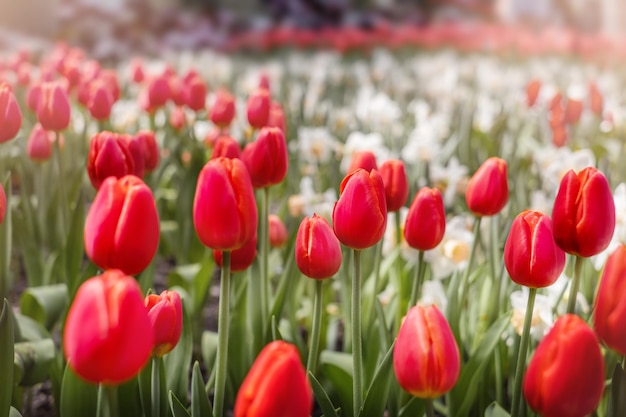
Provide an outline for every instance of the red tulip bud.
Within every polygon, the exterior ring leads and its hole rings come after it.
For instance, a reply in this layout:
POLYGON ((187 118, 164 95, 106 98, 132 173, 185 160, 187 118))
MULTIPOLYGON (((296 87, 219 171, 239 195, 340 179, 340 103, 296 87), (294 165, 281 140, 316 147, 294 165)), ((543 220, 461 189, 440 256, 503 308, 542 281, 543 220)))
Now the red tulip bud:
POLYGON ((14 138, 17 134, 21 126, 22 118, 22 114, 14 94, 10 86, 5 82, 0 82, 0 143, 4 143, 14 138))
POLYGON ((364 169, 369 172, 374 169, 378 169, 377 164, 376 157, 373 152, 369 151, 355 151, 352 156, 350 165, 347 171, 348 174, 358 168, 364 169))
POLYGON ((39 121, 44 129, 54 131, 60 131, 65 129, 69 126, 70 118, 70 104, 68 94, 65 88, 58 82, 46 82, 41 85, 41 91, 40 96, 37 102, 37 116, 39 121))
MULTIPOLYGON (((257 236, 256 234, 241 247, 231 251, 230 265, 231 271, 236 272, 247 270, 252 265, 257 255, 257 236)), ((217 265, 221 268, 223 264, 223 252, 219 250, 214 250, 213 253, 214 259, 217 265)))
POLYGON ((271 99, 269 91, 263 88, 259 88, 249 96, 247 103, 247 116, 249 124, 255 129, 259 129, 267 125, 270 111, 271 99))
POLYGON ((153 337, 150 321, 139 286, 136 280, 118 270, 107 270, 103 274, 90 278, 79 287, 68 313, 64 328, 63 347, 70 367, 82 378, 90 382, 117 385, 136 376, 149 359, 153 344, 153 337))
POLYGON ((312 218, 306 217, 302 220, 297 233, 295 247, 295 258, 299 269, 305 276, 316 279, 324 279, 329 278, 338 272, 342 261, 342 255, 340 243, 326 219, 315 214, 312 218))
POLYGON ((171 351, 177 344, 181 336, 183 320, 181 299, 179 294, 174 291, 164 290, 160 295, 150 294, 145 298, 145 304, 147 308, 154 335, 154 346, 152 350, 152 354, 160 357, 171 351))
POLYGON ((146 172, 150 172, 154 170, 158 165, 159 159, 159 148, 155 137, 155 133, 152 131, 145 130, 147 131, 141 131, 135 134, 135 136, 139 141, 142 145, 144 159, 143 162, 144 169, 146 172))
POLYGON ((186 79, 184 84, 185 104, 192 110, 196 112, 205 109, 206 105, 207 86, 203 79, 200 76, 196 75, 186 79))
POLYGON ((226 127, 230 125, 235 115, 235 99, 233 95, 225 89, 221 89, 216 92, 215 99, 210 111, 210 118, 213 123, 221 127, 226 127))
POLYGON ((279 216, 271 213, 268 217, 269 230, 268 230, 270 246, 275 248, 279 248, 285 245, 287 241, 288 237, 288 233, 285 225, 279 216))
POLYGON ((130 275, 134 275, 145 269, 152 260, 157 250, 160 232, 158 215, 154 198, 150 189, 140 178, 131 175, 120 178, 110 177, 106 178, 97 193, 94 201, 90 208, 85 221, 84 238, 86 252, 89 258, 102 269, 118 268, 130 275))
POLYGON ((381 166, 379 172, 383 180, 385 188, 387 207, 388 212, 395 212, 405 205, 408 197, 409 189, 407 177, 404 163, 400 160, 386 160, 381 166))
POLYGON ((135 173, 134 163, 132 155, 129 150, 126 142, 121 135, 106 131, 95 134, 91 139, 87 162, 87 169, 90 180, 94 188, 98 189, 104 180, 110 176, 118 178, 135 173))
POLYGON ((533 79, 528 83, 526 87, 527 103, 528 107, 532 107, 535 103, 538 97, 541 86, 541 81, 537 79, 533 79))
POLYGON ((478 169, 471 178, 467 186, 466 193, 466 202, 469 210, 478 216, 489 216, 494 215, 500 212, 506 204, 508 200, 508 181, 507 176, 508 170, 506 161, 500 158, 495 157, 491 157, 484 162, 478 169))
POLYGON ((219 157, 236 158, 241 158, 241 150, 239 145, 235 139, 230 136, 226 135, 222 135, 215 141, 211 155, 211 159, 215 159, 219 157))
POLYGON ((34 162, 46 162, 52 155, 52 145, 55 139, 55 135, 54 132, 49 132, 43 129, 43 128, 38 122, 33 128, 27 142, 27 154, 34 162))
POLYGON ((288 166, 288 156, 287 147, 284 135, 280 129, 272 127, 264 127, 259 132, 257 139, 253 142, 247 144, 242 153, 241 158, 244 162, 249 172, 254 188, 263 188, 280 183, 286 177, 288 166))
POLYGON ((435 188, 423 187, 416 195, 410 207, 405 221, 404 232, 404 236, 407 243, 413 248, 423 251, 433 249, 442 241, 445 231, 446 223, 446 219, 442 195, 440 191, 435 188))

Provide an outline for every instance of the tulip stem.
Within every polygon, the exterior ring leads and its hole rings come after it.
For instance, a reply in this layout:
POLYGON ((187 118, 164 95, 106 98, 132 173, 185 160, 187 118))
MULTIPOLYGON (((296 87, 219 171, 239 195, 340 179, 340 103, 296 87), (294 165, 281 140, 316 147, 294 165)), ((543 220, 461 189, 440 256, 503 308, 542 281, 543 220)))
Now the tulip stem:
POLYGON ((216 364, 216 371, 214 401, 214 417, 223 417, 223 408, 225 391, 227 368, 229 325, 230 274, 231 255, 231 251, 223 251, 220 288, 218 327, 218 342, 216 364))
POLYGON ((161 396, 160 387, 160 373, 163 362, 162 358, 157 356, 153 356, 152 360, 151 379, 151 397, 152 417, 159 417, 160 415, 161 396))
POLYGON ((418 260, 415 269, 415 276, 414 280, 412 284, 412 288, 410 302, 408 307, 409 309, 417 303, 420 294, 424 279, 425 273, 425 269, 426 264, 424 260, 424 256, 425 252, 422 250, 419 251, 418 260))
POLYGON ((269 255, 268 251, 269 245, 269 235, 268 231, 269 227, 268 211, 269 201, 269 187, 264 187, 262 190, 262 198, 260 206, 260 231, 259 229, 261 264, 261 279, 262 285, 260 297, 261 307, 261 322, 264 329, 267 322, 267 311, 269 295, 269 255))
POLYGON ((354 416, 358 417, 362 403, 362 388, 363 384, 362 365, 362 351, 361 328, 361 264, 360 266, 361 252, 357 249, 353 249, 354 259, 353 265, 354 269, 352 288, 352 304, 351 308, 352 324, 353 375, 353 406, 354 416))
POLYGON ((322 289, 323 280, 315 280, 315 286, 314 305, 312 327, 309 354, 307 362, 307 375, 310 373, 314 375, 317 365, 317 359, 319 351, 320 334, 321 326, 321 315, 323 294, 322 289))
POLYGON ((575 259, 574 272, 571 284, 568 300, 567 308, 566 312, 570 314, 574 314, 577 296, 580 283, 583 262, 584 258, 580 256, 576 256, 575 259))
POLYGON ((529 293, 526 310, 523 329, 517 360, 512 402, 511 417, 518 417, 520 410, 522 382, 526 363, 526 358, 530 336, 530 328, 532 320, 534 306, 537 289, 535 288, 529 288, 529 293))
POLYGON ((435 416, 434 407, 434 401, 432 398, 428 398, 424 400, 426 415, 428 417, 433 417, 435 416))
POLYGON ((111 385, 106 385, 101 383, 98 388, 97 405, 97 417, 117 417, 119 414, 118 399, 117 386, 111 385))
POLYGON ((65 177, 62 154, 60 144, 60 136, 57 131, 54 133, 56 137, 54 142, 56 149, 56 159, 59 173, 58 174, 58 182, 61 204, 61 227, 63 232, 62 241, 66 240, 65 239, 65 235, 67 232, 67 225, 68 205, 65 187, 65 177))
POLYGON ((460 338, 460 323, 461 310, 465 304, 469 283, 469 278, 473 265, 477 248, 478 246, 480 234, 480 226, 482 218, 481 216, 475 217, 473 228, 473 241, 467 265, 462 277, 461 285, 461 289, 459 301, 459 308, 456 309, 457 313, 451 319, 451 326, 458 345, 462 346, 460 338))

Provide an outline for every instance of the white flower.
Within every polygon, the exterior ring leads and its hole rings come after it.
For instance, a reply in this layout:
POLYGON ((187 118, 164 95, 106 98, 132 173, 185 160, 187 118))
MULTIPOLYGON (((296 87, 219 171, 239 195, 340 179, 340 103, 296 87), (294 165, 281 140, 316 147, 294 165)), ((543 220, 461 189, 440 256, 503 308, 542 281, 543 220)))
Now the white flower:
POLYGON ((330 161, 336 148, 338 143, 336 139, 326 127, 308 127, 302 126, 298 128, 297 139, 297 146, 301 160, 311 164, 324 164, 330 161))
POLYGON ((621 245, 626 244, 626 183, 620 183, 615 189, 613 195, 615 206, 615 230, 611 241, 606 249, 591 258, 595 269, 598 270, 602 269, 608 257, 615 249, 621 245))
MULTIPOLYGON (((541 340, 553 325, 554 321, 553 306, 551 298, 542 294, 536 294, 531 322, 530 334, 533 339, 537 341, 541 340)), ((528 287, 522 287, 521 290, 515 291, 510 295, 510 299, 513 310, 513 314, 511 318, 511 322, 514 329, 518 335, 522 335, 529 293, 528 287)))
POLYGON ((421 291, 421 295, 418 304, 425 305, 423 306, 433 305, 437 306, 441 312, 446 311, 447 305, 447 298, 445 290, 440 280, 429 280, 424 282, 421 291))
POLYGON ((424 259, 430 263, 434 279, 439 279, 444 278, 452 274, 455 270, 462 269, 467 266, 474 238, 474 235, 471 230, 471 216, 455 216, 447 222, 444 236, 441 243, 433 249, 425 252, 424 259))
POLYGON ((289 199, 288 206, 290 214, 294 217, 307 216, 312 217, 315 213, 331 222, 334 205, 337 200, 336 192, 331 188, 322 193, 315 192, 313 177, 305 176, 301 178, 300 187, 300 193, 296 195, 292 195, 289 199))
POLYGON ((382 135, 379 133, 371 133, 367 134, 357 131, 353 131, 347 138, 343 150, 343 157, 340 164, 340 170, 345 174, 351 163, 354 152, 368 150, 373 152, 376 157, 377 164, 379 164, 390 158, 390 153, 384 144, 382 135))
POLYGON ((450 207, 453 205, 455 198, 459 191, 458 188, 459 184, 464 180, 468 178, 468 168, 465 166, 460 164, 457 158, 453 156, 451 157, 446 166, 436 161, 430 165, 430 178, 432 183, 443 189, 443 198, 445 206, 450 207))

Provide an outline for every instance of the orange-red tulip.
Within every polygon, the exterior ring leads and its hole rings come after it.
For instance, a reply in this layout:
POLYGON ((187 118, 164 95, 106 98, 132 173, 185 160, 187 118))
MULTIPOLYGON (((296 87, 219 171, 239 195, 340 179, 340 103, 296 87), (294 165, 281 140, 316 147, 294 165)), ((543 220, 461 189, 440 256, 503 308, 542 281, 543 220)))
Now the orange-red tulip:
POLYGON ((401 325, 396 341, 393 354, 393 360, 395 375, 401 387, 412 395, 421 398, 436 398, 446 393, 456 384, 460 371, 460 353, 453 334, 448 323, 442 313, 433 305, 428 306, 416 305, 410 309, 401 325))
POLYGON ((264 347, 256 359, 241 386, 236 398, 234 412, 234 417, 309 417, 312 410, 312 391, 297 349, 294 345, 278 340, 270 343, 264 347))
POLYGON ((295 256, 297 265, 300 271, 307 277, 317 279, 324 279, 329 278, 336 274, 341 265, 342 259, 342 255, 340 243, 326 219, 315 214, 312 218, 306 217, 302 220, 297 233, 295 245, 295 256))
POLYGON ((22 114, 14 94, 10 86, 5 82, 0 82, 0 143, 6 142, 14 138, 17 134, 21 126, 22 118, 22 114))
POLYGON ((408 198, 409 189, 407 176, 404 163, 400 160, 386 160, 381 166, 379 172, 383 180, 385 188, 387 207, 388 212, 393 212, 397 211, 404 206, 408 198))
POLYGON ((509 191, 508 186, 508 168, 506 160, 496 157, 491 157, 484 162, 473 175, 468 183, 466 190, 466 202, 469 210, 478 216, 490 216, 499 213, 507 203, 509 191))
POLYGON ((123 137, 119 134, 107 131, 102 131, 92 136, 87 160, 87 173, 94 188, 98 189, 106 178, 112 176, 118 178, 135 173, 134 161, 127 144, 123 137))
POLYGON ((354 249, 364 249, 375 245, 383 236, 386 228, 387 214, 385 191, 382 177, 375 169, 370 172, 359 168, 347 175, 343 180, 340 186, 340 196, 333 209, 332 217, 334 232, 342 244, 354 249))
POLYGON ((565 253, 556 243, 553 236, 552 224, 549 217, 539 212, 526 210, 521 213, 514 219, 504 247, 504 260, 506 268, 512 280, 518 284, 532 288, 540 288, 548 286, 554 283, 563 271, 565 264, 565 253))
POLYGON ((533 79, 528 83, 526 87, 527 105, 528 107, 532 107, 535 103, 538 97, 541 86, 541 81, 537 79, 533 79))
POLYGON ((195 229, 202 243, 206 246, 216 250, 229 251, 240 248, 256 234, 258 222, 257 207, 253 188, 249 173, 244 164, 241 160, 221 157, 207 161, 199 176, 197 184, 193 207, 193 216, 195 229))
POLYGON ((552 211, 553 230, 556 243, 567 253, 584 257, 590 257, 604 250, 609 245, 615 229, 615 203, 608 182, 604 174, 593 167, 587 167, 576 174, 572 169, 562 178, 552 211))
POLYGON ((150 189, 142 180, 135 176, 129 175, 119 179, 112 177, 107 178, 100 187, 86 217, 84 233, 84 240, 86 252, 89 258, 102 269, 117 268, 130 275, 135 275, 147 267, 155 255, 158 245, 160 232, 158 215, 153 195, 150 189))
POLYGON ((539 344, 529 363, 524 377, 523 388, 524 395, 530 407, 543 417, 583 417, 589 415, 597 406, 604 390, 604 361, 596 336, 592 330, 579 316, 567 314, 558 318, 553 327, 539 344))
POLYGON ((404 236, 406 241, 412 248, 424 251, 435 248, 442 240, 445 233, 446 221, 445 211, 441 192, 435 188, 423 187, 417 193, 408 211, 404 227, 404 236))
POLYGON ((626 299, 624 296, 626 289, 626 245, 621 244, 609 256, 604 267, 600 281, 595 301, 594 316, 594 327, 597 334, 604 343, 622 356, 626 355, 626 333, 624 330, 624 323, 626 323, 626 299))
POLYGON ((69 126, 70 120, 70 104, 68 94, 63 85, 59 82, 46 82, 41 85, 41 90, 39 98, 37 101, 37 117, 43 128, 47 130, 56 131, 60 131, 65 129, 69 126))
POLYGON ((280 183, 286 177, 288 166, 288 155, 286 141, 283 132, 279 128, 273 127, 265 127, 260 130, 256 140, 246 145, 242 153, 241 158, 244 162, 250 174, 253 186, 256 188, 263 188, 280 183))
POLYGON ((107 270, 103 274, 90 278, 80 286, 70 307, 64 327, 63 348, 70 367, 82 378, 89 382, 117 385, 135 377, 148 361, 153 345, 153 337, 150 320, 139 285, 135 279, 118 270, 107 270))
POLYGON ((180 296, 176 291, 165 290, 160 294, 150 294, 145 298, 145 302, 152 327, 154 336, 154 346, 152 350, 152 355, 161 357, 171 351, 177 344, 180 338, 182 331, 183 318, 182 311, 182 304, 180 296))

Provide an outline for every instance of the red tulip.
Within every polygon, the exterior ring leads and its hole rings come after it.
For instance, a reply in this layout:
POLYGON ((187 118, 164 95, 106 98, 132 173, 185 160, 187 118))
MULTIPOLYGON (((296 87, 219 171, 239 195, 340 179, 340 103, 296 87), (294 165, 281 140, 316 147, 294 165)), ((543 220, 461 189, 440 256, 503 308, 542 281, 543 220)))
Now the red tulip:
POLYGON ((210 118, 213 123, 221 127, 226 127, 230 125, 235 115, 235 99, 233 95, 225 89, 219 89, 216 93, 214 102, 210 110, 210 118))
POLYGON ((278 248, 284 246, 287 241, 288 237, 288 233, 285 225, 279 216, 271 213, 268 217, 268 222, 269 228, 268 232, 269 236, 269 242, 271 247, 278 248))
POLYGON ((226 135, 222 135, 218 137, 214 143, 212 152, 211 159, 215 159, 219 157, 236 158, 241 158, 241 150, 239 145, 237 141, 230 136, 226 135))
POLYGON ((478 169, 471 178, 466 189, 466 202, 469 210, 478 216, 490 216, 499 213, 506 204, 508 200, 508 183, 507 174, 508 170, 506 161, 500 158, 495 157, 491 157, 484 162, 478 169))
POLYGON ((70 367, 82 378, 89 382, 117 385, 135 377, 148 361, 153 345, 153 338, 150 321, 138 283, 134 278, 118 270, 107 270, 103 274, 88 279, 79 288, 68 312, 63 335, 63 348, 70 367))
POLYGON ((185 104, 192 110, 197 112, 198 111, 205 109, 206 105, 207 85, 200 76, 196 75, 185 80, 184 91, 185 97, 185 104))
POLYGON ((286 141, 283 133, 279 128, 271 127, 265 127, 260 130, 256 140, 246 145, 242 153, 241 158, 244 162, 250 174, 254 188, 263 188, 280 183, 286 177, 288 166, 288 155, 286 141))
POLYGON ((404 236, 407 243, 413 248, 424 251, 435 248, 442 240, 445 232, 446 222, 446 218, 442 196, 440 191, 435 188, 423 187, 416 195, 410 207, 405 221, 404 232, 404 236))
POLYGON ((541 86, 541 81, 537 79, 533 79, 528 83, 526 87, 527 103, 528 107, 532 107, 535 103, 538 97, 541 86))
POLYGON ((523 388, 524 395, 530 407, 543 417, 583 417, 589 415, 597 406, 604 390, 604 360, 595 334, 579 316, 567 314, 558 318, 553 327, 539 344, 528 366, 524 377, 523 388))
POLYGON ((103 131, 95 134, 91 139, 87 162, 87 171, 91 182, 94 188, 98 189, 106 178, 113 176, 118 178, 135 173, 134 161, 127 144, 121 135, 107 131, 103 131))
POLYGON ((448 323, 442 313, 433 305, 428 306, 416 305, 410 309, 401 325, 395 344, 393 355, 394 372, 401 387, 412 395, 421 398, 436 398, 446 393, 456 384, 460 371, 460 353, 453 334, 448 323))
POLYGON ((49 132, 43 129, 43 127, 38 123, 36 123, 29 136, 27 144, 27 154, 34 162, 44 162, 50 159, 53 150, 52 145, 55 139, 55 135, 54 132, 49 132))
POLYGON ((286 125, 285 116, 283 108, 280 103, 276 102, 272 102, 270 108, 270 112, 267 124, 268 127, 276 127, 281 129, 286 136, 286 125))
POLYGON ((0 82, 0 143, 4 143, 14 138, 17 134, 21 126, 22 118, 22 114, 14 94, 10 86, 5 82, 0 82))
POLYGON ((140 178, 143 178, 145 171, 145 163, 144 144, 138 136, 133 136, 129 134, 122 134, 118 139, 124 142, 132 158, 133 164, 133 171, 130 173, 140 178))
MULTIPOLYGON (((248 269, 252 264, 256 258, 257 254, 257 236, 256 234, 241 247, 232 251, 231 250, 230 267, 232 272, 239 272, 248 269)), ((223 252, 219 250, 213 250, 213 256, 216 263, 221 269, 223 262, 223 252)))
POLYGON ((154 170, 158 165, 159 159, 159 149, 156 140, 154 131, 145 130, 147 131, 141 131, 136 133, 135 136, 139 141, 142 145, 144 159, 143 162, 144 169, 146 172, 150 172, 154 170))
POLYGON ((312 411, 312 391, 297 349, 294 345, 280 340, 272 341, 262 349, 244 380, 235 399, 234 417, 308 417, 312 411))
POLYGON ((295 245, 295 256, 297 265, 300 271, 307 277, 317 279, 324 279, 329 278, 337 273, 341 265, 342 259, 342 255, 340 243, 326 219, 315 214, 312 218, 306 217, 302 220, 297 233, 295 245))
POLYGON ((251 180, 244 163, 240 160, 221 157, 207 162, 199 176, 197 184, 193 207, 193 216, 195 229, 202 243, 213 249, 225 251, 230 251, 240 248, 256 234, 258 222, 257 207, 251 180))
POLYGON ((1 183, 0 184, 0 224, 3 224, 7 209, 7 199, 5 190, 1 183))
POLYGON ((152 327, 154 336, 154 346, 152 350, 152 355, 160 357, 171 351, 177 344, 180 338, 182 331, 183 318, 182 311, 182 304, 180 296, 176 291, 164 290, 160 295, 150 294, 145 298, 145 302, 152 327))
POLYGON ((624 324, 626 321, 626 300, 623 293, 626 289, 626 245, 622 244, 613 251, 608 258, 604 267, 600 281, 595 301, 594 316, 594 327, 596 332, 606 345, 618 353, 622 356, 626 355, 626 332, 624 332, 624 324))
POLYGON ((565 252, 558 246, 554 240, 551 219, 540 212, 525 210, 514 219, 504 247, 504 259, 506 268, 512 280, 518 284, 532 288, 540 288, 552 285, 558 278, 565 267, 565 252))
POLYGON ((112 177, 105 179, 97 193, 86 217, 84 233, 84 239, 86 252, 89 258, 102 269, 117 268, 130 275, 135 275, 145 269, 152 260, 157 250, 159 239, 159 221, 154 198, 150 189, 141 179, 132 175, 128 175, 119 179, 112 177))
POLYGON ((104 81, 98 80, 89 84, 89 96, 87 104, 88 111, 95 120, 105 120, 109 118, 114 101, 114 98, 112 93, 104 81))
POLYGON ((142 83, 145 78, 145 74, 143 66, 143 62, 140 57, 136 57, 131 60, 130 65, 130 70, 129 68, 131 79, 136 83, 142 83))
POLYGON ((145 88, 140 97, 141 105, 143 109, 149 112, 154 112, 159 108, 164 106, 171 97, 172 95, 168 78, 165 74, 157 77, 153 77, 149 79, 145 88))
POLYGON ((335 203, 332 215, 334 232, 342 244, 354 249, 363 249, 373 246, 383 237, 386 226, 387 215, 385 191, 382 178, 376 170, 369 171, 358 169, 348 174, 343 180, 340 186, 340 199, 335 203))
POLYGON ((591 82, 589 85, 589 100, 591 111, 597 116, 602 116, 603 106, 604 102, 602 94, 599 89, 595 82, 591 82))
POLYGON ((581 100, 572 98, 568 98, 566 102, 564 119, 566 123, 570 124, 574 124, 578 122, 582 114, 583 104, 581 100))
POLYGON ((404 163, 400 160, 386 160, 381 166, 379 172, 383 180, 385 188, 387 207, 387 212, 395 212, 405 205, 408 197, 409 189, 407 177, 404 163))
POLYGON ((374 169, 378 169, 377 164, 376 157, 373 152, 369 151, 355 151, 352 156, 350 165, 347 171, 348 174, 358 168, 361 168, 369 172, 374 169))
POLYGON ((247 118, 250 125, 255 129, 259 129, 267 125, 270 112, 271 99, 269 91, 263 88, 259 88, 252 93, 248 99, 247 104, 247 118))
POLYGON ((46 82, 41 85, 41 92, 37 104, 37 117, 43 128, 47 130, 56 131, 60 131, 65 129, 69 126, 70 120, 70 104, 68 94, 65 88, 58 82, 46 82))
POLYGON ((169 114, 169 124, 174 130, 178 132, 182 130, 185 126, 187 122, 185 113, 183 107, 179 106, 175 106, 169 114))
POLYGON ((609 245, 615 229, 615 206, 613 197, 606 177, 594 167, 588 167, 576 174, 572 169, 562 178, 554 204, 552 214, 553 230, 556 243, 566 252, 572 254, 584 257, 590 257, 604 250, 609 245))

